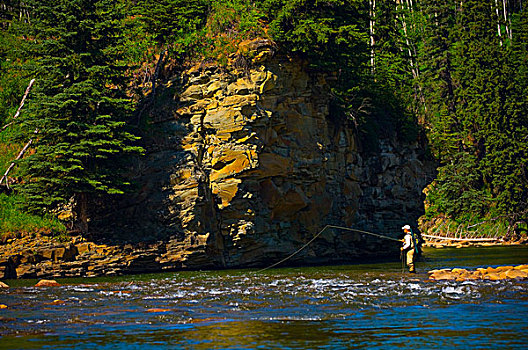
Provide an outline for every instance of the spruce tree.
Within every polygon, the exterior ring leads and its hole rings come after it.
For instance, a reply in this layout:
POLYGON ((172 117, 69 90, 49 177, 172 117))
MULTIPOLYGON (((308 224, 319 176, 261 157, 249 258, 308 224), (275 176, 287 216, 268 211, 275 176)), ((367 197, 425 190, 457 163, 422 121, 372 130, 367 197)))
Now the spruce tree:
POLYGON ((161 44, 171 44, 182 36, 182 34, 195 31, 202 27, 205 23, 208 10, 207 4, 208 0, 160 0, 156 1, 142 0, 137 2, 135 8, 135 12, 141 16, 142 20, 146 27, 148 32, 153 33, 157 42, 161 44))
POLYGON ((113 194, 122 193, 124 183, 118 174, 116 165, 128 153, 141 151, 133 143, 137 138, 126 130, 126 119, 132 107, 130 99, 125 94, 127 81, 119 50, 122 15, 114 0, 40 0, 32 2, 30 11, 33 15, 32 52, 37 58, 38 65, 35 71, 37 82, 35 91, 24 120, 26 130, 38 132, 35 139, 34 153, 23 161, 24 181, 17 189, 26 197, 28 210, 35 212, 47 212, 72 199, 77 203, 76 210, 83 230, 87 229, 88 213, 87 204, 90 197, 95 194, 113 194))
POLYGON ((494 192, 498 198, 497 203, 498 211, 510 215, 510 225, 528 216, 528 78, 528 12, 526 7, 514 21, 512 43, 504 49, 503 67, 500 84, 501 89, 499 93, 503 105, 495 107, 500 111, 492 125, 496 136, 489 139, 486 145, 487 153, 485 160, 489 165, 485 174, 492 182, 494 192))
MULTIPOLYGON (((448 214, 455 220, 464 221, 472 217, 508 217, 511 225, 528 208, 526 198, 528 191, 526 171, 528 126, 527 119, 526 76, 526 48, 518 41, 523 34, 523 26, 513 29, 519 32, 514 38, 512 44, 498 35, 493 1, 466 0, 456 11, 456 23, 448 28, 457 28, 456 33, 451 30, 451 43, 446 51, 450 60, 450 77, 452 89, 438 89, 449 93, 445 103, 432 103, 434 114, 430 119, 432 128, 431 135, 437 149, 445 148, 439 154, 442 165, 431 197, 434 208, 448 214)), ((438 23, 441 18, 437 7, 433 19, 438 23)), ((429 60, 435 54, 427 51, 429 60)), ((429 87, 435 86, 429 81, 429 87)))
POLYGON ((454 96, 456 84, 453 78, 454 69, 453 62, 453 49, 458 31, 456 21, 456 5, 454 1, 431 0, 421 1, 423 18, 423 44, 420 48, 419 57, 419 64, 422 73, 420 80, 427 109, 423 111, 425 124, 430 128, 429 138, 435 153, 443 162, 449 161, 459 150, 459 139, 458 135, 461 129, 456 114, 456 104, 454 96))

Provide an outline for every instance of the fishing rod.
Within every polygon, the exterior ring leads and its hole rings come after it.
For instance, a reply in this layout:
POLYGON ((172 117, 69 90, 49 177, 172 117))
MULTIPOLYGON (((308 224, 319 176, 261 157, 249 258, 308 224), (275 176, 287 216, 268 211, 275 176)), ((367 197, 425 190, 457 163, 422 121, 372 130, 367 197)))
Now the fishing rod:
POLYGON ((256 273, 260 273, 271 268, 275 267, 288 260, 300 252, 305 248, 323 233, 327 228, 332 228, 350 231, 371 235, 376 237, 390 240, 399 242, 401 241, 392 237, 362 230, 333 225, 327 225, 313 237, 305 244, 293 253, 281 260, 267 267, 257 271, 256 273))

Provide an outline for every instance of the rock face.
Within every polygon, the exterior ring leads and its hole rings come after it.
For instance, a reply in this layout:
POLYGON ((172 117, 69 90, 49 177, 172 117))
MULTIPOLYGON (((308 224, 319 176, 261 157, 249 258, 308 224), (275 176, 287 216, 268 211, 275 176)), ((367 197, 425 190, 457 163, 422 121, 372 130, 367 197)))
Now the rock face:
MULTIPOLYGON (((171 110, 152 114, 151 119, 157 130, 157 140, 148 145, 150 157, 142 166, 146 170, 140 181, 143 187, 138 197, 145 199, 141 203, 130 207, 124 216, 138 219, 129 228, 172 237, 161 260, 168 265, 194 267, 228 267, 265 265, 290 254, 329 224, 360 228, 392 235, 398 235, 402 223, 415 221, 423 210, 422 191, 434 167, 423 160, 423 151, 418 144, 403 144, 397 141, 395 135, 379 140, 379 152, 370 155, 360 150, 353 123, 331 114, 329 76, 310 72, 302 62, 284 57, 273 56, 273 44, 265 39, 241 43, 240 55, 227 66, 199 65, 183 73, 184 86, 174 97, 176 107, 171 110)), ((397 253, 399 248, 389 241, 380 241, 352 232, 329 230, 290 262, 303 263, 330 263, 397 253)))
MULTIPOLYGON (((145 137, 147 157, 134 166, 140 186, 136 194, 106 213, 102 230, 105 237, 123 232, 139 241, 150 239, 155 243, 104 244, 78 239, 63 243, 44 238, 32 239, 25 237, 0 245, 0 278, 44 278, 110 275, 184 269, 268 266, 293 253, 329 224, 343 226, 396 236, 404 223, 414 223, 423 212, 422 191, 434 169, 434 165, 423 160, 423 146, 398 142, 394 131, 387 131, 387 137, 377 140, 379 151, 372 153, 362 151, 352 122, 336 115, 331 107, 330 86, 333 76, 311 72, 303 62, 274 54, 274 44, 265 40, 254 40, 240 44, 240 52, 226 68, 211 64, 196 66, 173 80, 183 81, 183 87, 167 98, 168 86, 160 95, 158 105, 150 114, 150 135, 145 137)), ((328 229, 292 259, 288 264, 315 264, 346 262, 399 255, 399 243, 344 230, 328 229)))

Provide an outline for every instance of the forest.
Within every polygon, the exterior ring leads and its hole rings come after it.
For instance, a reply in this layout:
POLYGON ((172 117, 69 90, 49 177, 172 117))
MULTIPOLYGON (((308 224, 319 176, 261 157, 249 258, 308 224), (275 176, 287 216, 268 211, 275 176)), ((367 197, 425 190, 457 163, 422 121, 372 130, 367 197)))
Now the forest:
POLYGON ((160 64, 170 62, 179 72, 197 62, 214 61, 224 64, 242 40, 260 37, 273 40, 281 52, 309 61, 311 70, 338 73, 332 87, 334 113, 354 121, 365 149, 376 152, 376 137, 388 127, 396 129, 400 138, 408 140, 426 140, 429 155, 438 163, 437 176, 426 190, 425 214, 420 220, 422 226, 471 228, 479 235, 497 234, 510 236, 526 230, 528 217, 528 11, 523 0, 323 0, 135 0, 1 0, 0 8, 0 233, 47 231, 60 235, 68 230, 59 214, 64 206, 74 203, 81 230, 88 230, 89 204, 93 199, 120 195, 134 188, 126 176, 127 157, 139 157, 145 152, 140 139, 146 123, 140 114, 155 98, 156 86, 167 83, 158 75, 160 64))

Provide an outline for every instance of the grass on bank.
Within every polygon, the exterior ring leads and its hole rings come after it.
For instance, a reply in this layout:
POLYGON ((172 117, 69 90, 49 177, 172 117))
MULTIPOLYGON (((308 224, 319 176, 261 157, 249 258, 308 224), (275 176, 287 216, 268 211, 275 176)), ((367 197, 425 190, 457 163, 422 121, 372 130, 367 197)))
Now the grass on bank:
POLYGON ((57 219, 50 216, 46 216, 42 217, 26 213, 22 210, 19 196, 0 193, 0 237, 10 234, 15 233, 45 232, 49 232, 54 234, 58 234, 66 232, 66 227, 57 219))

